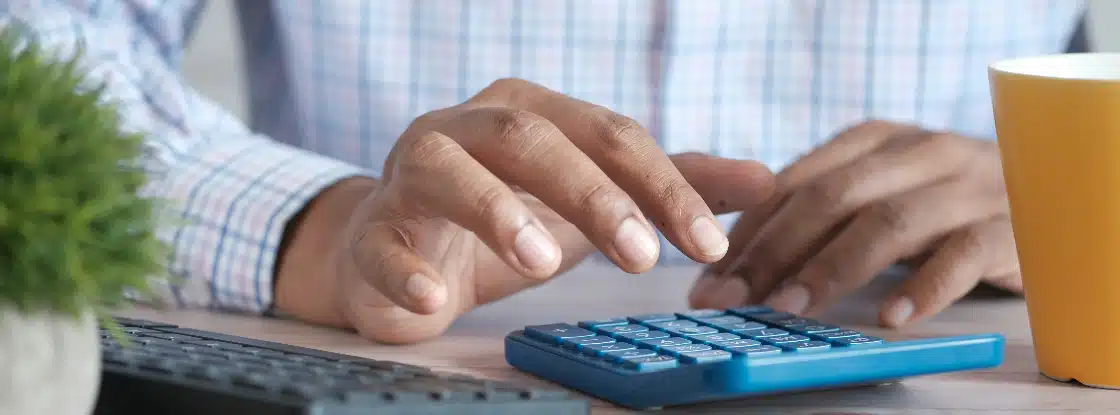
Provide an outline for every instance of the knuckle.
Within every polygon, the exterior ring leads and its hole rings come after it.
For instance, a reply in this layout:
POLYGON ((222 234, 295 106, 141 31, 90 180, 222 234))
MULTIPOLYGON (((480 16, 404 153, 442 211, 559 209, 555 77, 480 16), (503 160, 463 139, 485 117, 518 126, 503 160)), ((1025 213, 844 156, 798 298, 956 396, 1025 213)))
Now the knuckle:
POLYGON ((423 173, 444 165, 456 150, 456 143, 435 132, 427 132, 405 138, 400 141, 401 151, 396 167, 400 176, 406 178, 415 177, 423 173))
POLYGON ((803 196, 814 206, 818 206, 827 210, 841 210, 847 206, 850 196, 852 187, 851 180, 846 178, 841 180, 825 180, 812 183, 806 186, 802 192, 803 196))
POLYGON ((694 193, 693 188, 684 181, 664 179, 655 183, 660 183, 656 193, 656 198, 662 205, 666 209, 670 212, 684 212, 689 206, 692 199, 690 195, 694 193))
POLYGON ((596 121, 592 123, 593 133, 596 139, 605 146, 608 150, 618 152, 634 152, 639 151, 652 144, 652 140, 648 139, 648 133, 638 122, 633 119, 600 107, 594 111, 596 121))
POLYGON ((519 102, 520 98, 526 95, 526 91, 530 90, 535 86, 528 81, 516 78, 499 78, 488 85, 472 98, 471 101, 479 103, 486 103, 490 102, 499 103, 506 103, 519 102))
POLYGON ((576 200, 576 206, 580 207, 588 214, 592 214, 606 210, 611 210, 611 208, 618 205, 621 200, 625 200, 626 196, 618 188, 608 181, 601 181, 588 187, 580 194, 576 200))
POLYGON ((493 125, 496 143, 501 147, 516 151, 520 154, 550 137, 553 133, 547 126, 543 119, 527 111, 508 109, 496 109, 492 110, 484 110, 489 121, 493 125))
POLYGON ((902 204, 891 202, 886 202, 872 206, 868 209, 867 216, 872 222, 873 226, 877 229, 889 231, 893 233, 901 233, 909 229, 910 223, 910 217, 908 208, 902 204))
POLYGON ((970 257, 983 257, 988 249, 986 234, 976 227, 972 227, 965 230, 956 241, 957 247, 962 253, 970 257))
POLYGON ((482 217, 495 219, 503 217, 502 212, 502 208, 508 200, 506 196, 508 189, 497 186, 491 186, 482 190, 476 197, 474 207, 477 214, 482 217))

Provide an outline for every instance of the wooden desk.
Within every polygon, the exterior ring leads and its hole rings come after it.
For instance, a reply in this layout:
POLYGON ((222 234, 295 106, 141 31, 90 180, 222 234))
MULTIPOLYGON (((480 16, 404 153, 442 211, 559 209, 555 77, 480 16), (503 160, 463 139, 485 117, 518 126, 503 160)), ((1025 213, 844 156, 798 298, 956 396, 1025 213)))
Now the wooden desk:
MULTIPOLYGON (((667 409, 663 413, 778 413, 785 414, 868 413, 1020 413, 1071 412, 1120 413, 1120 391, 1097 390, 1054 382, 1039 376, 1034 362, 1024 304, 1019 299, 985 299, 967 300, 923 324, 895 332, 874 328, 877 301, 895 281, 884 278, 835 308, 828 320, 888 338, 962 334, 994 331, 1004 333, 1008 340, 1005 365, 995 370, 914 378, 895 385, 842 391, 830 391, 667 409)), ((221 332, 371 358, 395 360, 494 379, 544 383, 537 379, 514 371, 503 359, 502 336, 525 325, 686 309, 685 296, 699 268, 687 267, 666 267, 641 275, 630 275, 602 265, 585 265, 543 286, 480 309, 458 321, 444 337, 426 343, 408 346, 376 346, 352 334, 285 321, 193 311, 133 310, 129 315, 221 332)), ((598 414, 627 412, 597 400, 593 411, 598 414)))

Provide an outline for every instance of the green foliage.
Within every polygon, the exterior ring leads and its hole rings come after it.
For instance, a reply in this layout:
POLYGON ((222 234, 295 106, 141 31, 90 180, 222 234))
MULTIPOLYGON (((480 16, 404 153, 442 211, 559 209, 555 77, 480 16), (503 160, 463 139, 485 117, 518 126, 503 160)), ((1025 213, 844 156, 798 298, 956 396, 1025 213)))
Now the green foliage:
POLYGON ((143 151, 142 135, 123 133, 115 107, 102 101, 103 88, 89 88, 74 59, 58 59, 32 41, 20 41, 11 30, 0 33, 0 303, 8 303, 24 313, 45 311, 76 316, 89 310, 101 314, 123 303, 126 290, 146 292, 148 279, 164 271, 165 246, 154 236, 157 227, 154 201, 137 195, 147 176, 137 163, 143 151))

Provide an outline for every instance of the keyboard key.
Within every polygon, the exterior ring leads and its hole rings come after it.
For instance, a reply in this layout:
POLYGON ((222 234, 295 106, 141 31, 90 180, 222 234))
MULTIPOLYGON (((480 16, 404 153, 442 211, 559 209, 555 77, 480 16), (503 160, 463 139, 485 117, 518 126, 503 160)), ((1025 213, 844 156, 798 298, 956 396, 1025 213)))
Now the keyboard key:
POLYGON ((706 350, 708 351, 690 352, 681 352, 680 359, 686 363, 697 364, 716 362, 728 360, 732 359, 732 354, 726 351, 720 350, 706 350))
POLYGON ((720 316, 725 314, 725 312, 721 310, 711 309, 700 309, 696 310, 691 310, 682 312, 675 313, 682 318, 689 319, 694 319, 715 317, 720 316))
POLYGON ((676 320, 679 318, 673 314, 646 314, 644 315, 632 316, 628 317, 632 322, 647 324, 651 323, 669 321, 676 320))
POLYGON ((709 344, 738 340, 742 338, 734 334, 728 333, 716 333, 712 334, 693 336, 689 337, 693 340, 698 341, 709 344))
POLYGON ((712 344, 714 347, 727 350, 738 348, 756 347, 757 346, 762 345, 762 343, 756 340, 748 339, 737 339, 739 340, 734 340, 715 343, 712 344))
POLYGON ((810 341, 811 339, 805 336, 801 335, 785 335, 768 337, 764 337, 763 341, 774 344, 789 343, 810 341))
POLYGON ((565 339, 596 336, 593 332, 567 324, 561 323, 554 324, 531 326, 526 327, 525 331, 527 335, 541 340, 558 344, 565 339))
POLYGON ((606 351, 605 354, 606 357, 618 362, 623 362, 628 359, 632 359, 657 356, 657 353, 649 349, 645 349, 634 348, 634 349, 606 351))
POLYGON ((744 322, 738 323, 716 325, 712 326, 722 330, 738 333, 766 329, 767 325, 757 322, 744 322))
POLYGON ((807 352, 824 351, 831 348, 831 344, 821 341, 811 340, 809 341, 803 341, 788 343, 784 343, 778 344, 779 347, 788 350, 800 352, 807 352))
POLYGON ((616 340, 612 338, 604 336, 594 336, 590 337, 585 337, 566 339, 562 340, 562 345, 567 348, 576 349, 583 345, 599 344, 603 344, 616 342, 616 340))
POLYGON ((689 320, 674 320, 670 321, 653 322, 648 325, 664 330, 667 330, 675 328, 686 327, 694 327, 699 325, 697 322, 689 320))
POLYGON ((678 362, 676 358, 672 356, 662 355, 657 356, 633 358, 625 360, 625 366, 640 372, 646 372, 673 368, 678 366, 678 362))
POLYGON ((718 330, 711 327, 703 326, 695 326, 691 327, 682 327, 667 329, 669 333, 684 337, 688 337, 718 333, 718 330))
POLYGON ((644 331, 642 332, 633 332, 621 333, 616 336, 619 339, 631 342, 642 340, 665 338, 669 337, 669 334, 661 331, 644 331))
POLYGON ((641 325, 631 324, 627 324, 629 325, 598 327, 597 330, 610 335, 615 335, 623 333, 644 332, 649 330, 649 328, 641 325))
POLYGON ((655 350, 658 350, 663 347, 667 347, 691 344, 691 341, 680 337, 672 337, 668 338, 654 339, 646 340, 642 340, 638 342, 640 345, 651 348, 655 350))
POLYGON ((868 336, 859 336, 857 337, 849 337, 834 339, 831 341, 839 345, 852 347, 876 345, 884 343, 884 340, 880 338, 868 336))
POLYGON ((580 347, 580 351, 586 354, 597 356, 602 356, 605 352, 625 350, 636 349, 636 346, 628 343, 620 342, 615 342, 613 343, 584 345, 580 347))
POLYGON ((747 316, 755 314, 772 313, 773 309, 767 306, 763 305, 751 305, 729 309, 728 312, 732 314, 743 316, 747 316))
POLYGON ((741 336, 756 339, 771 337, 788 335, 789 333, 784 330, 773 328, 768 328, 764 329, 760 329, 744 331, 736 331, 735 333, 741 336))
POLYGON ((678 355, 682 353, 689 352, 698 352, 711 350, 713 349, 711 346, 703 344, 688 344, 684 345, 662 347, 661 352, 673 355, 678 355))
POLYGON ((778 347, 770 345, 758 345, 760 346, 728 349, 731 353, 738 355, 745 355, 748 357, 757 357, 775 355, 783 353, 782 349, 778 347))
POLYGON ((828 340, 832 340, 841 338, 854 337, 859 337, 864 335, 860 332, 852 330, 841 330, 841 331, 821 333, 816 335, 824 338, 828 340))
POLYGON ((833 325, 823 324, 815 324, 813 325, 807 325, 801 326, 787 327, 794 331, 802 333, 811 334, 817 334, 837 331, 841 331, 839 327, 833 325))
POLYGON ((629 320, 625 318, 611 318, 607 319, 595 320, 582 321, 577 324, 581 327, 588 329, 593 329, 599 327, 624 325, 629 324, 629 320))

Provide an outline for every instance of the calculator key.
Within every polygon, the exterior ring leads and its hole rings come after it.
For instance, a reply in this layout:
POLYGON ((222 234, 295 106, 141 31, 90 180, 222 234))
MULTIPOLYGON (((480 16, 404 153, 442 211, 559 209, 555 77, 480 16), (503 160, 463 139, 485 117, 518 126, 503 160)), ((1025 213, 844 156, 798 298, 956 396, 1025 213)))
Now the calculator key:
POLYGON ((767 328, 765 329, 760 329, 738 332, 740 331, 736 331, 736 334, 746 337, 757 339, 771 337, 788 335, 788 332, 784 330, 773 328, 767 328))
POLYGON ((817 334, 838 331, 841 329, 837 326, 825 324, 816 324, 812 325, 805 325, 803 326, 787 327, 793 330, 802 333, 813 334, 817 334))
POLYGON ((725 312, 721 310, 711 309, 700 309, 696 310, 691 310, 682 312, 675 313, 682 318, 692 319, 707 318, 720 316, 725 314, 725 312))
POLYGON ((673 368, 678 366, 678 362, 676 358, 672 356, 662 355, 657 356, 632 358, 625 359, 625 366, 640 372, 645 372, 673 368))
POLYGON ((683 337, 691 337, 700 335, 715 334, 719 331, 711 327, 703 326, 694 326, 692 327, 682 327, 667 329, 668 332, 683 337))
POLYGON ((747 306, 739 307, 727 310, 729 313, 737 315, 744 316, 756 314, 769 313, 774 311, 773 309, 767 306, 763 305, 751 305, 747 306))
POLYGON ((741 337, 734 334, 728 333, 717 333, 713 334, 710 334, 694 336, 689 336, 693 340, 698 341, 709 344, 737 340, 741 339, 741 337))
POLYGON ((641 332, 632 332, 620 333, 616 335, 617 338, 626 341, 632 342, 641 340, 665 338, 669 337, 669 334, 661 331, 645 331, 641 332))
POLYGON ((774 321, 774 324, 780 326, 787 328, 809 325, 816 325, 821 323, 817 321, 805 318, 795 317, 796 318, 791 318, 774 321))
POLYGON ((739 348, 755 347, 763 344, 757 340, 747 339, 737 339, 739 340, 734 340, 715 343, 712 345, 717 348, 728 350, 739 348))
POLYGON ((788 350, 800 352, 810 352, 827 350, 831 348, 831 344, 821 341, 811 340, 809 341, 804 341, 778 344, 779 347, 788 350))
POLYGON ((642 340, 638 342, 640 345, 652 348, 656 350, 665 347, 691 344, 692 342, 686 339, 678 337, 671 337, 669 338, 642 340))
POLYGON ((748 357, 756 357, 774 355, 783 353, 782 349, 778 347, 770 345, 758 345, 758 346, 739 348, 727 349, 732 353, 738 355, 745 355, 748 357))
POLYGON ((657 353, 649 349, 645 349, 633 348, 635 349, 606 351, 604 356, 618 362, 623 362, 628 359, 642 358, 647 357, 652 357, 657 355, 657 353))
POLYGON ((834 332, 830 332, 818 334, 818 336, 822 337, 826 339, 831 340, 842 338, 853 337, 859 337, 864 335, 860 332, 852 330, 841 330, 834 332))
POLYGON ((708 351, 688 352, 682 352, 680 355, 680 359, 686 363, 698 364, 716 362, 728 360, 732 359, 732 354, 729 352, 721 350, 706 350, 708 351))
POLYGON ((679 318, 674 314, 644 314, 646 315, 631 316, 627 318, 632 321, 638 323, 642 323, 646 324, 660 322, 676 320, 679 318))
POLYGON ((640 325, 632 324, 620 326, 612 326, 600 327, 596 330, 612 335, 624 333, 640 332, 649 331, 649 328, 640 325))
POLYGON ((800 316, 785 312, 769 312, 771 313, 751 314, 748 318, 758 321, 771 324, 777 324, 778 321, 800 318, 800 316))
POLYGON ((562 345, 567 348, 576 349, 583 345, 598 344, 603 344, 616 342, 616 340, 605 336, 593 336, 591 337, 585 337, 566 339, 562 340, 562 345))
POLYGON ((802 335, 798 335, 788 334, 786 335, 768 337, 764 337, 763 340, 769 343, 776 344, 785 343, 804 342, 812 339, 802 335))
POLYGON ((636 346, 628 343, 620 342, 613 342, 615 343, 585 345, 580 347, 580 350, 586 354, 597 356, 602 356, 605 352, 625 350, 636 349, 636 346))
POLYGON ((559 343, 565 339, 595 336, 595 333, 569 324, 559 323, 554 324, 531 326, 526 327, 525 331, 527 335, 541 340, 555 343, 559 343))
POLYGON ((714 325, 721 324, 730 324, 746 322, 744 318, 736 316, 730 315, 722 315, 722 316, 702 318, 695 319, 704 324, 714 325))
POLYGON ((849 337, 834 339, 832 341, 837 344, 843 346, 855 347, 856 346, 867 346, 880 344, 884 343, 884 340, 880 338, 868 336, 860 336, 856 337, 849 337))
POLYGON ((667 330, 675 328, 684 327, 694 327, 699 325, 697 322, 689 320, 674 320, 670 321, 666 321, 650 323, 649 325, 663 330, 667 330))
POLYGON ((687 345, 669 346, 661 348, 661 352, 676 355, 687 352, 695 352, 708 351, 713 349, 711 346, 703 344, 685 344, 687 345))
POLYGON ((578 323, 579 326, 588 329, 593 329, 598 327, 613 326, 625 325, 629 324, 629 320, 625 318, 610 318, 608 319, 594 320, 582 321, 578 323))
POLYGON ((717 325, 713 324, 712 326, 722 330, 738 333, 743 332, 760 330, 768 328, 765 324, 754 322, 744 322, 740 323, 724 324, 717 325))

